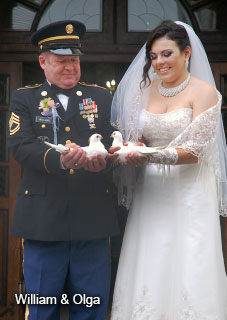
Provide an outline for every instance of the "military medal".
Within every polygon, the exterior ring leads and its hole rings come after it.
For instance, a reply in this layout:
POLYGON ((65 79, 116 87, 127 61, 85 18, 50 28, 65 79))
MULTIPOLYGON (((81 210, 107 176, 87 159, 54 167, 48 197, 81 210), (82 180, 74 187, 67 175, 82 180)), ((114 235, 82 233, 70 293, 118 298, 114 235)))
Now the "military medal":
MULTIPOLYGON (((95 102, 90 98, 84 98, 80 104, 79 102, 79 106, 80 114, 83 118, 83 119, 87 119, 91 130, 96 128, 94 120, 98 118, 98 108, 95 102)), ((79 92, 82 94, 82 92, 80 91, 76 91, 77 95, 81 95, 77 93, 79 92)))

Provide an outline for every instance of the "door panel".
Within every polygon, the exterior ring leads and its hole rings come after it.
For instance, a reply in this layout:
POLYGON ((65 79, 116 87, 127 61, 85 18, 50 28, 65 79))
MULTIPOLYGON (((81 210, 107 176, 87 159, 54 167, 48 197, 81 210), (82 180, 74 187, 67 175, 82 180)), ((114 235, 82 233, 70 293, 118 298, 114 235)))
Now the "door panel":
POLYGON ((6 133, 8 126, 8 112, 11 92, 21 86, 22 76, 22 63, 16 63, 12 62, 8 63, 4 63, 0 62, 0 320, 18 320, 23 319, 23 306, 16 306, 15 295, 19 290, 19 285, 22 279, 22 255, 21 240, 10 237, 10 227, 16 200, 16 192, 21 176, 21 168, 12 157, 8 151, 6 139, 6 133))

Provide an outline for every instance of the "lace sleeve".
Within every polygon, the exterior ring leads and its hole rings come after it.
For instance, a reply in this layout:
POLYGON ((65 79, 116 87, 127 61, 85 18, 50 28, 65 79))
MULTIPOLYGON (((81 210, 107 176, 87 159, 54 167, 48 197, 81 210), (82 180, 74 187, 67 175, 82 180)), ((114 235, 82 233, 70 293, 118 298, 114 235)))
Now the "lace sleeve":
POLYGON ((168 147, 176 147, 181 148, 190 153, 198 157, 199 161, 203 158, 208 160, 210 154, 210 150, 213 146, 216 139, 218 127, 219 127, 219 123, 221 110, 221 96, 218 92, 218 97, 219 99, 218 104, 210 108, 203 112, 195 118, 187 128, 170 143, 168 147))
POLYGON ((222 216, 227 216, 227 175, 226 177, 227 169, 226 158, 227 154, 226 147, 222 142, 225 139, 219 135, 223 132, 223 128, 221 116, 221 96, 218 92, 218 104, 208 109, 196 117, 186 129, 171 142, 168 146, 169 147, 181 148, 190 153, 198 157, 198 161, 200 165, 200 176, 205 185, 206 181, 206 170, 210 169, 214 170, 217 184, 217 192, 219 204, 219 211, 222 216))

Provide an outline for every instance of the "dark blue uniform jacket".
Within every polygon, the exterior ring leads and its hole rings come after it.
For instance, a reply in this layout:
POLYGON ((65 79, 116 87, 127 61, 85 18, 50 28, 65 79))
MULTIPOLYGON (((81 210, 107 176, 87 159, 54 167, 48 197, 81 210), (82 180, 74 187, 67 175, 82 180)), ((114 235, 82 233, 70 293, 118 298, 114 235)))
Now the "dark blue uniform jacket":
MULTIPOLYGON (((105 170, 99 173, 88 172, 83 169, 75 170, 62 170, 60 164, 60 154, 43 143, 41 139, 48 139, 50 143, 54 143, 54 133, 52 123, 48 117, 42 116, 39 107, 40 101, 48 97, 53 98, 56 104, 60 102, 56 95, 52 93, 50 85, 46 82, 43 84, 22 88, 15 91, 11 100, 8 142, 14 157, 23 167, 23 178, 18 190, 18 197, 11 229, 12 236, 29 239, 49 241, 86 240, 104 237, 118 233, 118 227, 108 175, 105 170)), ((61 104, 57 110, 60 117, 59 128, 57 132, 58 142, 64 145, 69 140, 81 146, 88 146, 88 139, 94 133, 99 133, 104 137, 103 142, 108 149, 110 142, 110 135, 113 130, 109 122, 110 114, 111 96, 108 91, 99 87, 78 83, 71 93, 66 113, 61 104), (86 107, 86 101, 95 106, 94 119, 89 122, 87 118, 91 116, 91 106, 86 107)))

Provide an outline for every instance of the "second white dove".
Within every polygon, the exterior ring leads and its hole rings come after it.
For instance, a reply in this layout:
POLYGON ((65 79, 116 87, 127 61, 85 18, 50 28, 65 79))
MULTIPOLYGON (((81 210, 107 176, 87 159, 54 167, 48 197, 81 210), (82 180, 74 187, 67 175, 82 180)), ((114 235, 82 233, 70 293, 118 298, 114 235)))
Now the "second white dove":
POLYGON ((134 152, 138 153, 140 156, 145 157, 152 154, 158 152, 158 150, 162 149, 163 148, 155 147, 148 147, 144 145, 142 146, 138 146, 130 142, 126 143, 129 145, 124 145, 123 143, 123 139, 122 135, 119 131, 115 131, 111 134, 111 138, 113 138, 113 141, 112 146, 115 147, 120 147, 121 149, 115 152, 119 154, 119 159, 120 163, 122 163, 126 162, 126 159, 125 158, 129 153, 134 152))

